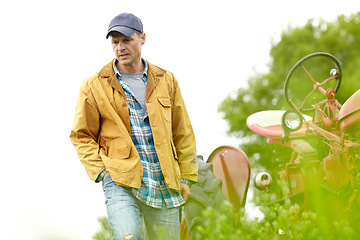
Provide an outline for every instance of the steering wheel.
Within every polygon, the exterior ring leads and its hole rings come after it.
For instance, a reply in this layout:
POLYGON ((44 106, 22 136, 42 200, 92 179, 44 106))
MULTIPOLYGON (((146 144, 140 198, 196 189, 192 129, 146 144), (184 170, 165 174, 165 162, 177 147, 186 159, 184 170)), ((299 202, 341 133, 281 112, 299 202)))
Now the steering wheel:
POLYGON ((313 103, 308 99, 312 96, 315 101, 319 102, 319 98, 323 99, 326 94, 326 89, 333 88, 336 93, 339 89, 342 77, 342 69, 341 64, 332 54, 321 52, 317 52, 304 57, 295 64, 289 72, 285 81, 284 91, 284 95, 287 102, 292 108, 296 108, 301 111, 306 112, 314 110, 313 103), (320 82, 316 79, 326 79, 320 82))

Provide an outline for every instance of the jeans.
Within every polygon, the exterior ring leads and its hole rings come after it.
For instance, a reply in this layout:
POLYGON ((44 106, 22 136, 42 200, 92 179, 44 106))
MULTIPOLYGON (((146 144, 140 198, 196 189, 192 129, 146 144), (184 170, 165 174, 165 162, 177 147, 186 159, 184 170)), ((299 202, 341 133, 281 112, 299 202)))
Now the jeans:
POLYGON ((141 230, 142 218, 144 221, 148 238, 150 240, 158 240, 162 239, 171 240, 180 240, 180 234, 179 208, 167 208, 164 200, 161 209, 151 207, 138 200, 132 193, 130 188, 119 186, 112 180, 110 175, 107 175, 103 180, 103 189, 106 199, 106 205, 109 222, 114 234, 113 240, 127 239, 142 240, 143 238, 141 230), (124 236, 133 236, 128 238, 124 236))

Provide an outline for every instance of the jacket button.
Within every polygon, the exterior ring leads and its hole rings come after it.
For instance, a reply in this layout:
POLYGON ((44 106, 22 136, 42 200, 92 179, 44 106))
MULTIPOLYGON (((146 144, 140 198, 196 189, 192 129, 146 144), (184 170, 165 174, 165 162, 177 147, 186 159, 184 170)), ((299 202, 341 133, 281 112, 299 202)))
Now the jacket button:
POLYGON ((125 107, 126 107, 127 104, 126 103, 122 103, 122 106, 125 107))

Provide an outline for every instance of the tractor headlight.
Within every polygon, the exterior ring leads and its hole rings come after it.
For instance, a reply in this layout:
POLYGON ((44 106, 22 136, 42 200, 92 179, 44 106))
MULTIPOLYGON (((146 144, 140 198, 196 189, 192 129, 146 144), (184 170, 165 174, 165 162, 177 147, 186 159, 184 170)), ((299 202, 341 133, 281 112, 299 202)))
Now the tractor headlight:
POLYGON ((298 130, 302 127, 303 123, 303 119, 301 115, 297 111, 293 110, 289 110, 284 113, 282 119, 282 126, 285 130, 287 132, 293 132, 298 130))
POLYGON ((255 186, 256 188, 260 190, 268 191, 270 187, 272 184, 272 178, 270 174, 266 172, 261 172, 257 174, 256 175, 254 180, 255 186))

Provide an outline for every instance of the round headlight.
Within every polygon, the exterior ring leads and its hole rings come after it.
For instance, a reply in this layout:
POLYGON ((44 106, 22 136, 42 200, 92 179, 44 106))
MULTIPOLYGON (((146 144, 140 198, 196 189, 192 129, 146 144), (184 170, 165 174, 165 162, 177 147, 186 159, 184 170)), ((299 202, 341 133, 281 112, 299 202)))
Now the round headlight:
POLYGON ((261 172, 257 174, 256 175, 254 180, 255 186, 255 187, 260 190, 269 190, 269 189, 272 184, 272 178, 270 174, 266 172, 261 172))
POLYGON ((282 126, 287 130, 291 132, 299 130, 302 126, 303 124, 303 120, 302 116, 296 111, 294 110, 290 110, 285 112, 282 118, 282 126))

